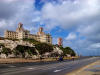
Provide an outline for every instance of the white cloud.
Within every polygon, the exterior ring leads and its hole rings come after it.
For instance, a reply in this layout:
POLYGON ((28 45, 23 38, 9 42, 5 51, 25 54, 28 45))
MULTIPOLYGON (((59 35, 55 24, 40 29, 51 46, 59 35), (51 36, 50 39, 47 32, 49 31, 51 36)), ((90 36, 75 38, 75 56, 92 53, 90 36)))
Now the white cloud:
POLYGON ((67 36, 69 37, 64 38, 69 41, 74 40, 78 39, 77 38, 77 35, 75 33, 71 33, 67 36))
POLYGON ((36 35, 39 28, 40 27, 31 27, 29 30, 31 34, 35 34, 36 35))
POLYGON ((100 12, 99 8, 100 10, 100 6, 98 2, 100 1, 96 0, 94 0, 90 1, 92 0, 78 1, 80 0, 72 2, 70 1, 63 1, 62 4, 57 3, 59 4, 51 3, 46 3, 42 9, 42 17, 44 20, 51 19, 56 20, 60 25, 61 23, 61 27, 64 28, 69 28, 75 25, 80 25, 81 23, 86 24, 88 22, 92 22, 92 21, 96 19, 94 18, 99 18, 96 16, 100 15, 99 11, 100 12))
POLYGON ((41 14, 42 21, 46 23, 49 19, 49 23, 45 25, 46 28, 51 30, 57 27, 58 26, 66 30, 67 29, 71 29, 71 31, 71 32, 75 32, 73 33, 70 33, 69 31, 69 35, 65 38, 64 45, 65 46, 69 46, 76 50, 83 50, 84 52, 88 50, 93 50, 89 47, 91 44, 98 43, 100 42, 98 41, 100 37, 100 24, 99 26, 100 22, 100 0, 73 0, 75 1, 69 0, 63 0, 61 1, 59 2, 61 3, 50 2, 46 2, 41 11, 42 15, 41 14), (77 35, 75 33, 76 33, 79 33, 78 38, 77 35), (52 24, 52 22, 55 22, 55 25, 52 24), (81 37, 85 37, 84 39, 81 37), (73 40, 75 41, 70 41, 73 40), (70 28, 74 28, 72 29, 70 28))
MULTIPOLYGON (((43 0, 39 3, 44 2, 44 5, 40 11, 37 11, 35 8, 35 0, 0 0, 0 36, 3 36, 4 32, 4 30, 16 30, 17 27, 19 22, 21 22, 24 24, 24 28, 25 28, 35 34, 37 32, 40 25, 43 25, 44 31, 49 32, 57 27, 62 28, 62 33, 64 28, 66 31, 68 30, 72 30, 67 32, 70 34, 64 39, 64 46, 69 46, 76 50, 81 50, 79 49, 86 51, 88 48, 88 50, 92 48, 92 45, 97 51, 97 46, 94 47, 94 43, 95 44, 99 43, 100 33, 100 0, 58 0, 57 2, 52 0, 53 1, 49 0, 47 1, 43 0), (75 33, 79 33, 78 37, 75 33), (85 39, 80 38, 82 37, 85 37, 85 39), (70 33, 73 32, 75 32, 74 33, 70 33)), ((55 45, 57 40, 57 39, 58 38, 54 37, 53 42, 55 45)), ((63 35, 66 36, 67 34, 63 35)))
POLYGON ((92 44, 88 47, 95 49, 100 48, 100 43, 95 43, 93 44, 92 44))
MULTIPOLYGON (((18 26, 18 23, 22 22, 24 24, 24 28, 27 28, 28 31, 31 27, 32 26, 33 28, 35 23, 32 21, 34 17, 34 21, 36 17, 36 20, 38 20, 37 17, 38 19, 38 15, 41 14, 37 12, 39 11, 35 11, 35 5, 34 7, 35 0, 8 0, 10 1, 6 0, 0 0, 0 11, 1 9, 0 13, 0 17, 1 15, 0 20, 0 36, 3 36, 5 30, 10 30, 15 31, 18 26)), ((36 30, 35 28, 34 30, 36 30)))

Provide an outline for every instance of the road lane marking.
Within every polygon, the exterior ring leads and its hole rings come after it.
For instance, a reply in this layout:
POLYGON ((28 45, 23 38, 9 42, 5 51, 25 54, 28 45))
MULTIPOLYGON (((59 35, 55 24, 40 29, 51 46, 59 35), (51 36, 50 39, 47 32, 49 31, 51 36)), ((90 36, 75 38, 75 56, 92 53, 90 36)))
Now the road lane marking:
POLYGON ((63 69, 68 69, 69 67, 65 68, 63 69))
POLYGON ((15 66, 7 66, 10 67, 17 67, 15 66))
POLYGON ((56 70, 53 72, 58 72, 62 70, 56 70))
MULTIPOLYGON (((62 63, 51 64, 51 65, 44 65, 44 66, 38 65, 38 66, 36 65, 35 66, 31 66, 31 67, 35 67, 35 69, 32 69, 32 70, 37 70, 41 68, 42 69, 46 67, 51 67, 51 66, 58 67, 63 65, 66 65, 66 64, 71 64, 71 63, 79 63, 79 62, 82 62, 80 60, 75 61, 74 62, 72 61, 72 62, 62 62, 62 63)), ((15 69, 15 68, 13 69, 14 66, 12 68, 9 68, 5 70, 5 69, 3 69, 1 70, 1 73, 3 73, 6 72, 7 73, 7 72, 13 72, 14 71, 22 72, 21 70, 26 70, 27 68, 30 68, 30 66, 26 66, 26 67, 20 67, 20 68, 17 68, 15 69)), ((87 59, 84 59, 82 60, 83 61, 83 60, 87 60, 87 59)), ((91 59, 88 59, 88 60, 91 60, 91 59)), ((93 58, 92 58, 93 59, 93 58)), ((65 69, 66 69, 66 68, 65 69)), ((29 71, 29 70, 28 71, 29 71)))
POLYGON ((66 68, 65 68, 58 70, 53 71, 53 72, 57 72, 70 68, 68 67, 66 68))
POLYGON ((36 69, 34 68, 27 68, 30 69, 36 69))
POLYGON ((58 67, 52 67, 46 68, 46 67, 43 69, 42 67, 42 70, 44 70, 56 68, 58 67))

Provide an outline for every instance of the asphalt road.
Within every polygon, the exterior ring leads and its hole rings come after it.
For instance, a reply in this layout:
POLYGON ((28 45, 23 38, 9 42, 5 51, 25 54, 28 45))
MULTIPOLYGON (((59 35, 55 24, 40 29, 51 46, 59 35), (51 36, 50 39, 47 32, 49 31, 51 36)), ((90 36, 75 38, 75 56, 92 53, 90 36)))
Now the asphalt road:
POLYGON ((84 66, 92 63, 96 61, 100 60, 100 57, 82 57, 84 58, 75 59, 74 61, 70 60, 60 61, 44 62, 40 62, 28 63, 24 63, 10 64, 0 64, 0 75, 63 75, 75 70, 80 68, 84 66))

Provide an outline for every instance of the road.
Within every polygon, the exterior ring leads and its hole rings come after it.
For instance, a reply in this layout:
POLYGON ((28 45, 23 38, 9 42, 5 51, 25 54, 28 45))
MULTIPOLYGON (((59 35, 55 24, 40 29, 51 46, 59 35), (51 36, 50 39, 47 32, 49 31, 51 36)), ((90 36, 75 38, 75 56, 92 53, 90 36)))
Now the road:
POLYGON ((82 58, 76 59, 74 61, 70 60, 60 61, 44 62, 40 62, 28 63, 24 63, 10 64, 0 64, 0 75, 63 75, 73 71, 87 65, 97 61, 100 60, 100 57, 86 57, 82 58))

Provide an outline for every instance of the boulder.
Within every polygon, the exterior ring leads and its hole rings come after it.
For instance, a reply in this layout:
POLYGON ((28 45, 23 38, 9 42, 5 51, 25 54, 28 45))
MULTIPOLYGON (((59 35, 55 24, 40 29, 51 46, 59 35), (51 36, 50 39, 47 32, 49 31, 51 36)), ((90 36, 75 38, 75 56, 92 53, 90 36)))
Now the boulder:
POLYGON ((36 55, 32 55, 32 59, 37 59, 38 57, 36 55))
POLYGON ((0 58, 7 58, 6 54, 2 53, 1 52, 0 58))
POLYGON ((8 58, 14 58, 15 56, 13 52, 12 54, 8 54, 8 58))

